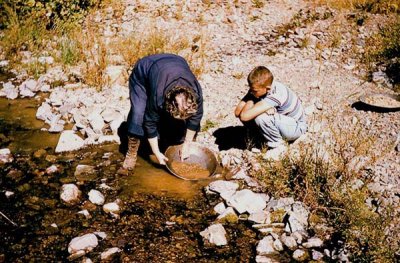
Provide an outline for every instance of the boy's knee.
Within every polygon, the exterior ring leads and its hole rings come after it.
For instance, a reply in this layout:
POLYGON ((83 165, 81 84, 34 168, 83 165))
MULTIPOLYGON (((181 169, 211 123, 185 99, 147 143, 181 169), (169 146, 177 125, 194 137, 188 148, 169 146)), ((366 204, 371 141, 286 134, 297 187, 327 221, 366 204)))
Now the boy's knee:
POLYGON ((265 114, 261 114, 254 119, 255 122, 257 126, 263 126, 265 125, 270 126, 274 121, 274 117, 273 115, 269 115, 264 113, 265 114))

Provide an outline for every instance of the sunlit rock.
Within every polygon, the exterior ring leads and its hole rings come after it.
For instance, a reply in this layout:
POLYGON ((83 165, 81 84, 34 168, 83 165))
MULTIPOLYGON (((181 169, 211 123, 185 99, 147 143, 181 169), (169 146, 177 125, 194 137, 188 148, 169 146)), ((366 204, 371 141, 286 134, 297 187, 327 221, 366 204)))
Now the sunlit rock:
POLYGON ((201 232, 200 233, 201 236, 209 242, 218 246, 222 246, 227 245, 227 240, 225 236, 226 234, 226 232, 222 224, 215 224, 208 227, 208 228, 201 232))
POLYGON ((80 137, 73 132, 75 131, 69 130, 64 130, 61 134, 61 135, 55 150, 56 153, 68 151, 72 151, 80 149, 84 146, 84 140, 80 137))
POLYGON ((239 220, 237 215, 232 207, 228 207, 224 212, 217 217, 217 221, 221 223, 237 223, 238 221, 239 220))
POLYGON ((228 204, 229 205, 235 208, 240 214, 245 212, 252 213, 258 212, 263 210, 266 206, 266 202, 264 200, 260 195, 255 193, 250 190, 246 189, 240 191, 238 191, 229 199, 228 204))
POLYGON ((295 250, 297 247, 298 246, 296 241, 294 237, 286 235, 286 233, 283 233, 280 238, 280 239, 285 246, 287 247, 291 250, 295 250))
POLYGON ((320 238, 314 237, 309 239, 308 238, 307 242, 303 243, 302 246, 306 248, 318 248, 322 246, 323 245, 323 241, 320 238))
POLYGON ((68 246, 68 252, 71 254, 77 253, 79 251, 89 252, 90 251, 98 245, 98 240, 95 234, 89 233, 91 234, 86 234, 82 236, 76 237, 71 240, 68 246))
POLYGON ((303 262, 307 260, 308 258, 309 257, 307 252, 301 249, 298 249, 294 251, 292 256, 293 258, 294 259, 299 262, 303 262))
POLYGON ((101 253, 100 258, 101 256, 101 260, 109 260, 117 253, 122 252, 120 251, 122 250, 117 247, 112 247, 114 248, 110 248, 105 251, 101 253))
POLYGON ((219 203, 214 207, 214 211, 218 214, 222 214, 226 209, 226 207, 224 203, 222 202, 219 203))
POLYGON ((103 205, 105 201, 105 197, 104 196, 100 191, 92 189, 93 190, 90 190, 88 194, 90 202, 97 205, 103 205))
POLYGON ((215 181, 209 184, 209 188, 210 190, 221 194, 221 193, 229 191, 234 191, 239 187, 238 183, 229 181, 217 180, 219 181, 215 181))
POLYGON ((277 252, 274 248, 274 241, 273 237, 269 235, 269 236, 264 237, 258 244, 256 250, 258 255, 269 255, 277 253, 277 252))
POLYGON ((60 197, 65 203, 70 204, 75 204, 79 202, 81 194, 81 192, 75 184, 64 184, 62 187, 60 195, 60 197))

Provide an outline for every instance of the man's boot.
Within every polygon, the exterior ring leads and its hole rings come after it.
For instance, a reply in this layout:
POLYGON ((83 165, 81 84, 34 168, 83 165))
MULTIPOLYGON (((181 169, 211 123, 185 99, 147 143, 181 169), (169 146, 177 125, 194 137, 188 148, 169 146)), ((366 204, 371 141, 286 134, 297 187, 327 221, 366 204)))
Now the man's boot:
POLYGON ((123 164, 123 168, 128 170, 132 170, 134 169, 136 164, 138 151, 140 143, 140 140, 141 139, 130 136, 128 136, 128 150, 123 164))

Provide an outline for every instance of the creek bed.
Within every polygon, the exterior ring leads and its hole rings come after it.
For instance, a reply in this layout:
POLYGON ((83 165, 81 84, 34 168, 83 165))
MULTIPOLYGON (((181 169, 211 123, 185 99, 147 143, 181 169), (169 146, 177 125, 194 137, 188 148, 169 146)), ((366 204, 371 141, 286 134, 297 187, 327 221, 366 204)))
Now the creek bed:
POLYGON ((193 182, 181 180, 171 175, 164 169, 155 168, 152 164, 142 159, 138 160, 138 167, 134 174, 122 175, 118 173, 124 157, 118 150, 118 145, 112 144, 90 147, 77 152, 61 154, 55 154, 54 149, 59 135, 40 131, 44 123, 37 122, 34 117, 37 101, 24 99, 8 102, 0 108, 0 148, 11 148, 15 161, 0 166, 0 210, 18 225, 16 227, 0 216, 0 262, 44 262, 67 261, 69 255, 67 248, 72 238, 97 231, 105 232, 108 236, 103 240, 99 239, 99 245, 86 256, 96 262, 100 261, 100 254, 110 247, 117 247, 123 250, 114 257, 115 262, 234 262, 248 262, 255 257, 256 234, 243 223, 225 226, 229 245, 224 247, 211 247, 204 244, 199 233, 210 225, 217 218, 212 209, 219 201, 203 194, 202 189, 206 181, 193 182), (101 206, 96 206, 88 201, 88 192, 92 189, 100 189, 100 184, 107 184, 111 189, 101 190, 108 202, 122 199, 122 210, 119 220, 104 212, 101 206), (81 203, 70 206, 60 200, 61 186, 66 183, 76 183, 82 192, 81 203), (95 171, 93 176, 78 179, 73 175, 78 164, 92 165, 95 171), (51 173, 45 170, 52 165, 58 166, 57 172, 51 173), (90 212, 90 217, 77 213, 85 208, 90 212), (13 195, 6 197, 5 191, 12 191, 13 195), (15 111, 21 112, 19 116, 15 111))

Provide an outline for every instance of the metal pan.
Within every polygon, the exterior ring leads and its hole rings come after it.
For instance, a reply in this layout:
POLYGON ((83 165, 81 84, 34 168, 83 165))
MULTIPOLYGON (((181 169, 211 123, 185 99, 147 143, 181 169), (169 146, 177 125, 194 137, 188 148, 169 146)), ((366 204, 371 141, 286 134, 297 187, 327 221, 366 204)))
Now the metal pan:
MULTIPOLYGON (((214 153, 207 148, 199 145, 195 143, 191 143, 191 154, 188 158, 183 161, 183 163, 188 164, 194 164, 208 171, 208 176, 206 177, 211 177, 215 172, 217 168, 218 163, 214 153)), ((179 178, 186 180, 196 180, 205 179, 203 176, 197 177, 193 175, 185 174, 181 174, 173 168, 173 162, 182 162, 180 158, 180 152, 182 148, 182 145, 175 145, 167 148, 165 155, 168 159, 166 166, 171 173, 179 178)))

